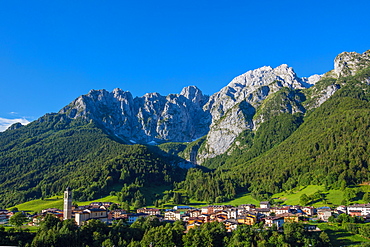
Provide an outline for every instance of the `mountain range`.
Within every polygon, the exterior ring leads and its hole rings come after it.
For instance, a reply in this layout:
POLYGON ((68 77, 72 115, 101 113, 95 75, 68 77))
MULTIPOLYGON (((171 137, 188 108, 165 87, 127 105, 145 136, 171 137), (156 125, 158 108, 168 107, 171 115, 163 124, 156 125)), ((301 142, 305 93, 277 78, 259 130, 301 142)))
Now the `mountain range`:
MULTIPOLYGON (((369 117, 370 50, 361 54, 354 52, 344 52, 335 57, 333 70, 321 75, 314 75, 307 78, 299 78, 291 67, 285 64, 273 68, 266 66, 247 72, 235 78, 218 92, 210 96, 205 95, 195 86, 185 87, 180 93, 163 96, 157 93, 148 93, 141 97, 133 97, 131 93, 118 88, 110 92, 104 90, 91 90, 88 94, 80 96, 57 113, 48 114, 27 125, 15 124, 0 134, 0 195, 4 198, 3 205, 10 205, 15 203, 59 193, 65 185, 75 186, 77 198, 88 199, 107 193, 117 187, 126 186, 127 193, 137 193, 140 189, 127 190, 133 184, 140 188, 154 182, 161 184, 181 183, 190 197, 212 201, 230 199, 242 190, 264 195, 306 183, 324 183, 328 186, 343 186, 367 180, 369 144, 369 117), (320 180, 312 174, 321 173, 324 166, 328 175, 334 171, 330 179, 320 180), (199 187, 205 196, 192 185, 196 181, 210 187, 199 187), (183 167, 207 167, 214 170, 191 169, 186 172, 183 167), (209 178, 208 182, 198 181, 200 177, 209 178), (340 178, 346 182, 333 181, 340 178), (346 155, 355 157, 338 158, 346 155), (224 170, 223 177, 218 174, 224 170), (354 159, 357 165, 351 165, 354 159)), ((141 198, 139 192, 137 198, 126 195, 125 200, 141 198)))

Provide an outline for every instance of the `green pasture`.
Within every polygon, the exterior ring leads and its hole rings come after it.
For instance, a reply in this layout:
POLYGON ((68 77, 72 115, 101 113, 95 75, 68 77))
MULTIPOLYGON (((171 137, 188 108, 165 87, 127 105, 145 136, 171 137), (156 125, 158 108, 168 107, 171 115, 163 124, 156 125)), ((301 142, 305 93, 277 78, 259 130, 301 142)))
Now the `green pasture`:
MULTIPOLYGON (((331 190, 325 191, 325 186, 315 185, 310 185, 304 187, 296 188, 290 191, 286 192, 277 193, 272 196, 274 198, 282 204, 291 205, 299 205, 300 201, 300 197, 304 194, 308 196, 312 195, 319 190, 324 196, 324 200, 312 201, 309 205, 316 207, 325 206, 338 206, 342 204, 344 197, 344 190, 331 190)), ((350 189, 358 191, 368 192, 370 188, 370 186, 366 185, 362 185, 360 186, 356 186, 350 189)), ((367 203, 360 198, 354 198, 349 204, 360 203, 367 203)))
MULTIPOLYGON (((20 204, 13 206, 17 208, 18 208, 19 211, 23 211, 38 212, 44 209, 51 208, 57 208, 62 209, 63 207, 63 196, 53 196, 53 197, 42 199, 44 200, 38 199, 30 201, 20 204)), ((12 209, 14 207, 9 207, 8 210, 12 209)))
POLYGON ((344 197, 344 191, 338 190, 331 190, 325 191, 324 186, 316 185, 311 185, 307 186, 294 189, 291 191, 278 193, 273 195, 273 198, 278 201, 282 204, 291 205, 300 205, 300 198, 304 193, 308 196, 312 195, 319 190, 324 196, 324 200, 316 201, 311 202, 309 205, 317 207, 324 206, 336 206, 341 205, 344 197))
POLYGON ((273 195, 272 197, 278 199, 276 200, 282 201, 282 204, 291 205, 299 205, 300 199, 300 198, 303 194, 310 195, 320 190, 323 191, 324 187, 323 186, 315 185, 311 185, 304 187, 296 188, 291 191, 278 193, 273 195))
POLYGON ((216 203, 216 205, 219 204, 219 205, 224 204, 232 205, 233 206, 237 206, 243 204, 253 204, 257 206, 260 204, 260 201, 257 200, 252 197, 249 193, 244 193, 246 194, 242 194, 233 200, 226 202, 220 203, 216 203))
MULTIPOLYGON (((318 191, 321 191, 324 196, 324 200, 314 201, 309 204, 316 207, 325 206, 340 206, 344 198, 344 191, 340 190, 331 190, 325 191, 324 186, 316 185, 310 185, 308 186, 300 187, 292 190, 279 193, 273 195, 274 200, 280 204, 291 205, 300 205, 300 198, 304 193, 308 196, 313 194, 318 191)), ((59 196, 55 196, 48 198, 42 200, 38 199, 16 205, 15 206, 21 211, 39 212, 43 209, 50 208, 56 208, 63 209, 63 195, 59 196)), ((150 189, 146 188, 143 193, 147 202, 147 207, 153 207, 153 201, 158 198, 162 198, 164 194, 169 192, 169 186, 158 186, 150 189)), ((226 204, 235 206, 243 204, 253 204, 257 206, 259 205, 259 201, 255 199, 248 193, 238 195, 235 199, 219 203, 212 203, 218 205, 226 204)), ((119 198, 114 195, 108 195, 108 196, 89 201, 82 201, 84 202, 75 201, 79 205, 87 205, 93 202, 107 202, 120 203, 119 198)), ((209 205, 209 203, 202 201, 196 201, 191 199, 189 205, 195 207, 201 207, 209 205)), ((365 192, 369 190, 369 186, 360 186, 361 190, 365 192)), ((164 208, 170 208, 175 205, 169 203, 164 204, 164 208)), ((350 202, 353 203, 365 203, 360 199, 350 202)), ((181 192, 185 193, 185 191, 180 190, 174 192, 181 192)), ((7 209, 14 208, 11 207, 7 209)))
MULTIPOLYGON (((63 209, 63 196, 53 196, 53 197, 42 199, 44 200, 38 199, 30 201, 20 204, 13 206, 16 207, 20 211, 40 212, 41 210, 49 208, 54 208, 63 209)), ((93 202, 110 202, 119 203, 117 196, 113 196, 109 195, 110 196, 103 197, 95 200, 89 201, 80 202, 76 201, 77 205, 87 205, 93 202)), ((9 207, 8 210, 13 208, 14 207, 9 207)))

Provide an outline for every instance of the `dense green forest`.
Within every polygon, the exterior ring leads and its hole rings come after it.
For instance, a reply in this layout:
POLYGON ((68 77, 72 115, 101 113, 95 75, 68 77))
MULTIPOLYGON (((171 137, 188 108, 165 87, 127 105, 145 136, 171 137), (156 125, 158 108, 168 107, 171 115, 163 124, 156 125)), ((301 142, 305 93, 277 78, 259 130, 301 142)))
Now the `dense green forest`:
POLYGON ((9 206, 32 199, 45 197, 61 193, 68 186, 74 188, 74 199, 79 200, 90 200, 106 194, 113 190, 122 190, 122 200, 129 201, 133 199, 144 200, 140 188, 149 185, 170 185, 175 181, 179 181, 183 178, 185 171, 172 164, 173 160, 168 156, 164 156, 147 147, 139 145, 124 145, 97 126, 93 122, 87 123, 83 121, 71 120, 60 114, 48 114, 37 121, 15 130, 8 130, 0 134, 0 185, 1 207, 9 206))
MULTIPOLYGON (((140 218, 130 226, 121 220, 117 222, 110 227, 98 220, 90 220, 89 223, 78 228, 73 220, 66 220, 62 222, 51 215, 47 215, 40 228, 36 234, 27 232, 11 231, 6 232, 0 226, 0 245, 13 245, 39 247, 56 246, 66 247, 83 246, 89 247, 100 246, 112 247, 114 246, 131 247, 152 246, 171 247, 175 246, 182 247, 201 247, 216 246, 220 247, 259 246, 331 246, 328 235, 324 232, 309 232, 304 229, 304 225, 300 223, 285 223, 283 233, 272 229, 263 229, 263 224, 257 224, 253 226, 245 225, 240 225, 233 233, 228 233, 223 223, 214 222, 202 224, 199 228, 191 228, 188 233, 184 233, 185 229, 183 222, 177 221, 173 224, 159 221, 158 218, 140 218)), ((369 229, 367 225, 364 229, 365 234, 369 229)))

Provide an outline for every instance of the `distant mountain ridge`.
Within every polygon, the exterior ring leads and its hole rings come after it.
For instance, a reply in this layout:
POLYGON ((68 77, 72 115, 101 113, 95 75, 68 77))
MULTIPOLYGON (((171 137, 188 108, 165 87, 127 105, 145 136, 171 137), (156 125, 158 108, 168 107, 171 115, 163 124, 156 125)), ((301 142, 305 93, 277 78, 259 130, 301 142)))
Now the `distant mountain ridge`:
POLYGON ((141 97, 137 97, 133 98, 130 92, 126 92, 118 88, 111 92, 104 90, 92 90, 86 95, 80 96, 70 104, 62 109, 59 113, 64 114, 73 119, 82 118, 95 121, 128 143, 142 143, 147 144, 167 141, 188 142, 205 135, 209 129, 210 117, 209 113, 203 110, 203 106, 208 100, 208 96, 203 95, 201 91, 194 86, 190 86, 183 89, 180 94, 171 94, 167 96, 163 96, 158 93, 148 93, 141 97))
MULTIPOLYGON (((334 70, 326 75, 314 75, 308 78, 299 78, 291 67, 285 64, 273 68, 266 66, 247 72, 235 78, 226 86, 216 93, 210 96, 205 95, 195 86, 185 87, 180 94, 171 94, 167 96, 163 96, 157 93, 148 93, 141 97, 133 97, 131 93, 117 88, 110 92, 103 90, 92 90, 88 94, 80 96, 58 112, 73 119, 82 118, 95 121, 109 131, 127 143, 158 144, 165 142, 191 142, 201 137, 206 136, 203 152, 197 153, 197 160, 192 162, 200 163, 205 159, 214 157, 225 152, 241 132, 247 129, 255 130, 262 123, 268 119, 265 114, 259 114, 257 110, 264 100, 281 89, 286 88, 297 90, 305 89, 312 86, 324 77, 335 77, 354 72, 369 64, 369 51, 363 54, 343 52, 335 58, 334 70)), ((304 107, 293 99, 291 103, 281 107, 280 111, 292 113, 299 112, 305 112, 306 108, 314 108, 319 106, 339 88, 332 84, 317 93, 310 106, 304 107)))
MULTIPOLYGON (((58 112, 74 119, 81 118, 95 121, 113 134, 129 143, 156 144, 166 142, 190 142, 208 134, 207 139, 208 149, 216 155, 225 152, 239 133, 246 129, 255 129, 256 123, 251 119, 249 120, 245 118, 243 123, 240 119, 248 115, 252 117, 256 112, 255 108, 269 95, 274 93, 284 86, 294 89, 302 89, 313 85, 321 77, 316 75, 307 79, 298 78, 293 69, 284 64, 274 69, 267 66, 248 72, 235 78, 219 92, 209 97, 205 95, 195 86, 185 87, 180 94, 171 94, 167 96, 163 96, 157 93, 148 93, 141 97, 133 97, 131 93, 117 88, 111 92, 104 90, 92 90, 86 95, 81 96, 58 112), (230 131, 226 132, 217 127, 221 125, 230 131), (220 120, 226 115, 227 122, 220 120), (219 146, 222 141, 222 147, 219 146)), ((257 121, 263 123, 263 118, 257 121)))
POLYGON ((48 114, 25 126, 16 123, 4 132, 0 132, 0 197, 4 198, 2 204, 7 205, 57 193, 68 185, 75 188, 76 196, 81 199, 91 199, 122 187, 121 196, 124 201, 145 201, 140 188, 154 184, 170 186, 173 182, 180 183, 190 197, 211 202, 234 198, 237 192, 252 192, 265 198, 271 193, 301 185, 325 183, 336 188, 365 181, 369 163, 368 158, 368 116, 370 96, 370 50, 362 54, 351 52, 340 53, 334 60, 334 69, 322 75, 314 75, 308 78, 299 78, 291 68, 284 64, 274 68, 266 66, 245 73, 235 78, 218 92, 210 96, 205 95, 195 86, 186 87, 180 93, 163 96, 157 93, 150 93, 134 98, 130 93, 117 88, 111 92, 104 90, 92 90, 87 94, 79 97, 57 113, 48 114), (213 172, 194 171, 190 169, 184 181, 185 171, 180 167, 192 167, 188 162, 217 170, 213 172), (330 174, 330 179, 323 178, 321 174, 330 174), (330 125, 326 121, 330 115, 330 125), (322 135, 322 141, 316 138, 322 135))

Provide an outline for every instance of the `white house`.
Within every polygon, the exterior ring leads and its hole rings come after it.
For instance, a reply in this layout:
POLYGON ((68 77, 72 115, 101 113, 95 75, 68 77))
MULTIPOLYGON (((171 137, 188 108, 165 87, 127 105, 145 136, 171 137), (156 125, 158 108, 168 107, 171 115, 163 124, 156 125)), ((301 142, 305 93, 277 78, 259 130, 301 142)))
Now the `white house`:
POLYGON ((230 208, 226 210, 228 218, 229 219, 236 219, 238 215, 238 209, 236 208, 230 208))
POLYGON ((260 208, 270 208, 270 203, 267 201, 261 201, 260 204, 260 208))
POLYGON ((86 209, 75 213, 75 220, 77 224, 77 225, 81 226, 83 223, 83 222, 87 221, 91 219, 97 219, 103 222, 108 222, 108 218, 107 211, 103 209, 95 208, 91 208, 93 209, 86 209))
POLYGON ((272 227, 274 224, 279 229, 283 226, 284 222, 284 217, 269 216, 269 217, 264 218, 265 222, 265 225, 269 227, 272 227))
POLYGON ((174 221, 179 220, 181 219, 181 215, 180 211, 171 211, 173 210, 165 212, 164 217, 165 221, 166 220, 174 221))
POLYGON ((350 211, 361 211, 361 216, 368 216, 366 215, 370 214, 370 204, 353 204, 355 205, 351 205, 347 207, 347 214, 350 214, 350 211))

